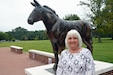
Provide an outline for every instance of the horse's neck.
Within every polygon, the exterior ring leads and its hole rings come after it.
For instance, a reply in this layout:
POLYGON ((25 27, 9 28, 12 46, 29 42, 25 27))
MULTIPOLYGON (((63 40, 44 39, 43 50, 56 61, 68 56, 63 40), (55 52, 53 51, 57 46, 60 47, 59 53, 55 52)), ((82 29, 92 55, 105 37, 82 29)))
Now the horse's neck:
POLYGON ((53 20, 55 21, 47 20, 47 19, 42 22, 44 23, 47 30, 47 31, 51 31, 52 27, 58 22, 58 19, 53 20))
POLYGON ((52 24, 48 22, 44 22, 43 20, 43 22, 47 30, 48 31, 52 29, 52 24))

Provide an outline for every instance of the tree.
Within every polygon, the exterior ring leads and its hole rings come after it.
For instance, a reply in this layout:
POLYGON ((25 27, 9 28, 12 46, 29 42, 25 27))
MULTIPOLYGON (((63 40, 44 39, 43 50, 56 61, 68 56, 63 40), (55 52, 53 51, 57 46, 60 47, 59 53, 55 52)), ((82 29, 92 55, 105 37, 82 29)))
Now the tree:
POLYGON ((97 30, 96 28, 98 35, 98 42, 102 42, 101 39, 101 33, 103 32, 103 28, 102 24, 103 26, 103 21, 104 21, 102 16, 103 14, 102 13, 102 9, 104 5, 104 0, 87 0, 87 2, 81 1, 80 0, 80 5, 84 5, 88 7, 90 10, 92 12, 87 14, 87 15, 91 20, 91 21, 95 26, 96 24, 97 30))
POLYGON ((62 19, 69 20, 79 20, 80 19, 77 15, 73 14, 71 14, 66 16, 62 19))
POLYGON ((0 40, 8 40, 8 35, 5 33, 4 32, 0 32, 0 40))
POLYGON ((44 30, 39 30, 41 31, 37 31, 33 32, 35 33, 35 39, 42 40, 47 40, 48 38, 46 34, 46 31, 44 30))
POLYGON ((27 29, 25 29, 21 27, 18 27, 13 30, 12 31, 13 34, 16 39, 21 40, 25 40, 27 36, 27 31, 28 33, 27 29))
POLYGON ((10 32, 6 32, 6 33, 8 36, 8 40, 10 41, 15 40, 14 36, 13 36, 12 32, 8 31, 10 32))
POLYGON ((33 31, 28 31, 27 34, 27 39, 30 40, 34 40, 36 35, 35 36, 35 32, 33 31))
POLYGON ((47 40, 48 38, 46 34, 46 31, 45 30, 35 31, 28 31, 28 30, 21 27, 18 27, 12 30, 13 31, 6 32, 8 36, 8 40, 16 40, 14 39, 21 40, 47 40))
POLYGON ((105 29, 106 33, 111 34, 112 39, 113 41, 113 1, 111 0, 105 0, 105 6, 103 10, 103 13, 106 15, 103 15, 105 28, 104 31, 105 29))

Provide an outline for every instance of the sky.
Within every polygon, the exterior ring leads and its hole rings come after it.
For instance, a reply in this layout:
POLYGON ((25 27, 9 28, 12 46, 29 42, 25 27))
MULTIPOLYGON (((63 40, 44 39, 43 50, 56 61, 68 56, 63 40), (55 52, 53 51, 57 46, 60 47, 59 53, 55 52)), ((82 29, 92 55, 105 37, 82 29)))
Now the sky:
MULTIPOLYGON (((33 0, 1 0, 0 5, 0 10, 1 8, 0 15, 0 31, 4 32, 11 31, 16 28, 20 26, 21 27, 26 29, 30 31, 40 30, 44 30, 46 29, 42 21, 40 21, 33 24, 35 25, 29 25, 27 22, 27 20, 30 14, 34 8, 30 3, 31 2, 33 2, 33 0)), ((78 5, 80 0, 37 0, 42 6, 45 5, 49 6, 50 8, 54 9, 61 19, 67 15, 72 14, 77 14, 81 19, 85 18, 84 14, 87 12, 83 10, 86 10, 81 6, 76 6, 78 5)))

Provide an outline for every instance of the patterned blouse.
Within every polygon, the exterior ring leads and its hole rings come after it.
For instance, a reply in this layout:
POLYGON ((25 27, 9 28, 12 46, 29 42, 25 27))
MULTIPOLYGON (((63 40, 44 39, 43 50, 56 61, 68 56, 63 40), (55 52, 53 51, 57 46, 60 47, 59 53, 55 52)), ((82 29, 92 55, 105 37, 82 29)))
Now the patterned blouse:
POLYGON ((72 54, 67 50, 62 51, 60 58, 59 56, 59 61, 57 70, 56 75, 95 75, 95 71, 94 62, 91 52, 86 48, 82 48, 82 50, 78 53, 74 53, 72 54))

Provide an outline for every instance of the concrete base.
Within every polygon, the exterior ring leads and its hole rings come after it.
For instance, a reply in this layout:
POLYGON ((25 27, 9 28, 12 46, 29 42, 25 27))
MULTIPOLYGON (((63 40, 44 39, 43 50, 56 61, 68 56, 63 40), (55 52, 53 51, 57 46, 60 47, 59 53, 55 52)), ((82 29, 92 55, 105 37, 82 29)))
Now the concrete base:
POLYGON ((25 69, 25 74, 28 75, 54 75, 54 72, 52 68, 54 64, 49 64, 47 65, 39 66, 25 69), (51 69, 49 72, 48 69, 51 69), (50 73, 50 71, 51 71, 51 72, 50 73))
MULTIPOLYGON (((54 64, 46 64, 48 65, 39 66, 25 69, 25 74, 28 75, 54 75, 54 72, 52 68, 54 64)), ((94 61, 96 70, 96 75, 101 75, 99 74, 104 75, 102 74, 113 70, 113 64, 112 63, 108 63, 94 60, 96 61, 94 61)), ((107 75, 109 75, 108 73, 107 75)), ((110 73, 110 75, 111 75, 111 74, 110 73)))

